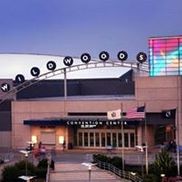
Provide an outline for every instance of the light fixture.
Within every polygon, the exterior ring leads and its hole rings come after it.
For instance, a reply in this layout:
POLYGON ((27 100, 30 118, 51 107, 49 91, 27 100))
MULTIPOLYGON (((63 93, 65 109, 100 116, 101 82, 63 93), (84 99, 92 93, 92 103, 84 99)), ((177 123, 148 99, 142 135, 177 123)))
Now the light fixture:
POLYGON ((59 144, 63 144, 64 142, 64 136, 59 136, 59 144))
POLYGON ((34 144, 37 143, 37 136, 33 135, 32 134, 31 140, 33 144, 34 142, 34 144))

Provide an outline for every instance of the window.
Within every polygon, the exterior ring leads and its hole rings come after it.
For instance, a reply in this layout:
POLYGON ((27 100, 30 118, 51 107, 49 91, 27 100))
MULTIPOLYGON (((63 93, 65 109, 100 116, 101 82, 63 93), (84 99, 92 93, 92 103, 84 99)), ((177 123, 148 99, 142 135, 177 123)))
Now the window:
POLYGON ((96 139, 95 143, 96 141, 96 146, 99 147, 100 146, 100 142, 99 133, 95 133, 95 141, 96 139))
POLYGON ((124 142, 125 146, 124 144, 125 147, 129 147, 128 138, 128 133, 124 133, 124 142))
POLYGON ((90 146, 94 146, 94 133, 90 133, 90 146))
POLYGON ((118 133, 118 141, 119 147, 122 147, 122 134, 120 133, 118 133))
POLYGON ((84 146, 88 146, 88 133, 86 132, 84 132, 84 146))
POLYGON ((111 133, 107 133, 107 146, 111 146, 111 133))
POLYGON ((130 133, 130 147, 134 147, 135 146, 134 137, 134 133, 130 133))
POLYGON ((117 146, 116 133, 112 133, 112 143, 113 147, 117 147, 117 146))
POLYGON ((83 144, 82 137, 82 133, 79 133, 79 140, 78 138, 79 144, 77 145, 82 146, 83 144))
POLYGON ((105 133, 101 133, 101 141, 102 147, 105 147, 105 133))

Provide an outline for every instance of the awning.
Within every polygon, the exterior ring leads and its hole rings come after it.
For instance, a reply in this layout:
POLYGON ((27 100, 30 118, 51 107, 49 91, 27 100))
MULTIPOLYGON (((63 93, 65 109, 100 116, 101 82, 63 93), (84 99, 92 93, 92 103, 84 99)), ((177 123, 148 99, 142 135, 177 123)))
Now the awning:
POLYGON ((45 120, 24 120, 24 125, 28 125, 43 126, 54 126, 65 125, 65 122, 62 120, 53 120, 49 119, 51 120, 47 120, 43 119, 45 120))
POLYGON ((164 125, 171 124, 175 124, 175 119, 173 118, 164 118, 162 115, 162 113, 147 113, 146 116, 146 123, 152 125, 164 125))
MULTIPOLYGON (((122 125, 123 122, 126 125, 143 125, 145 122, 145 120, 143 119, 139 120, 133 119, 127 119, 123 118, 116 120, 108 120, 107 117, 81 117, 77 116, 75 117, 68 117, 53 119, 54 118, 47 119, 29 120, 24 120, 24 125, 46 126, 67 126, 65 125, 69 126, 73 125, 77 126, 86 125, 92 125, 101 126, 105 125, 108 126, 122 125)), ((162 117, 161 113, 147 113, 146 115, 146 124, 154 125, 167 124, 173 124, 175 123, 175 119, 166 119, 162 117)))
POLYGON ((75 117, 77 118, 71 117, 69 118, 61 118, 56 120, 52 119, 46 120, 48 119, 36 120, 24 120, 24 125, 28 125, 43 126, 59 126, 64 125, 71 126, 75 125, 79 126, 84 125, 92 125, 101 126, 105 125, 109 126, 122 125, 122 123, 126 125, 137 125, 143 121, 129 120, 124 119, 114 120, 109 120, 106 118, 83 118, 75 117))

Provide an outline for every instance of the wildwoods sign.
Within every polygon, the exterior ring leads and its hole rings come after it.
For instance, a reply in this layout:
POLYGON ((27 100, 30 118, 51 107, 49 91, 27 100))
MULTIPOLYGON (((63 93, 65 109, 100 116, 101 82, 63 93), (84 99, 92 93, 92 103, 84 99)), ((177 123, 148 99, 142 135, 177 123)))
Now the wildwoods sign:
MULTIPOLYGON (((128 56, 128 53, 125 51, 119 51, 117 55, 118 60, 122 61, 122 62, 127 60, 128 56)), ((142 63, 146 61, 147 59, 147 55, 143 52, 139 52, 136 57, 136 60, 140 63, 142 63)), ((83 53, 80 57, 80 59, 83 63, 88 64, 91 60, 91 55, 88 53, 83 53)), ((67 56, 63 58, 63 64, 68 67, 72 66, 74 62, 74 60, 72 57, 68 56, 67 56)), ((99 55, 99 59, 104 62, 106 62, 110 57, 109 53, 105 51, 101 51, 99 55)), ((52 71, 56 70, 57 65, 56 64, 54 61, 50 60, 51 61, 48 61, 46 66, 48 70, 48 71, 52 71)), ((30 74, 34 77, 39 77, 40 73, 40 69, 37 67, 32 67, 30 71, 30 74)), ((17 74, 15 78, 15 82, 18 84, 25 82, 25 78, 24 75, 20 74, 17 74)), ((4 82, 4 83, 1 84, 1 90, 2 92, 6 92, 10 91, 11 87, 9 83, 4 82)))

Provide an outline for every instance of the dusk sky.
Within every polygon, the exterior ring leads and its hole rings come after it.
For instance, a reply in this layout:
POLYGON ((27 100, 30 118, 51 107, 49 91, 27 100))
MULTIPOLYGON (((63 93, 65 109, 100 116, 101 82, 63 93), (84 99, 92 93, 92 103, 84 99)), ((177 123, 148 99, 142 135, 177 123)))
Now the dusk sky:
MULTIPOLYGON (((104 50, 109 52, 112 59, 116 59, 118 51, 123 50, 128 51, 129 59, 134 60, 137 53, 141 51, 147 52, 149 37, 161 36, 182 35, 182 0, 28 0, 30 1, 22 0, 0 0, 0 53, 36 53, 79 57, 82 53, 87 52, 91 54, 93 58, 98 58, 98 54, 104 50)), ((4 60, 0 60, 1 66, 3 61, 4 60)))
POLYGON ((117 52, 122 49, 127 51, 131 58, 135 58, 135 54, 139 51, 147 51, 147 39, 152 36, 171 35, 182 35, 182 9, 182 0, 28 0, 30 1, 20 0, 15 1, 11 0, 0 0, 0 41, 1 39, 0 50, 1 53, 15 52, 20 53, 37 53, 48 54, 65 55, 80 56, 81 53, 86 52, 90 52, 94 57, 98 57, 99 51, 106 50, 114 57, 117 52))

